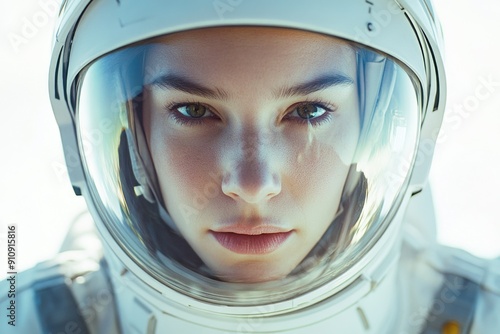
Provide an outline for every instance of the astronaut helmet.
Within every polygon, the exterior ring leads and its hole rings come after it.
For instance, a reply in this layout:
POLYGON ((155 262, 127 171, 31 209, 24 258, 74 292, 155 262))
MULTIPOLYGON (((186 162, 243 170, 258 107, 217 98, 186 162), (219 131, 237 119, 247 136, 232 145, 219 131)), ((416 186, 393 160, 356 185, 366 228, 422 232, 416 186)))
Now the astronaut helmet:
POLYGON ((362 278, 380 279, 398 257, 402 213, 410 197, 421 190, 427 178, 434 143, 444 108, 444 84, 440 29, 428 0, 412 1, 375 0, 338 1, 230 0, 154 1, 68 0, 63 3, 55 35, 50 74, 51 102, 60 128, 69 175, 76 193, 84 196, 108 251, 144 286, 157 305, 165 304, 165 312, 184 307, 211 316, 244 317, 292 314, 336 297, 362 278))

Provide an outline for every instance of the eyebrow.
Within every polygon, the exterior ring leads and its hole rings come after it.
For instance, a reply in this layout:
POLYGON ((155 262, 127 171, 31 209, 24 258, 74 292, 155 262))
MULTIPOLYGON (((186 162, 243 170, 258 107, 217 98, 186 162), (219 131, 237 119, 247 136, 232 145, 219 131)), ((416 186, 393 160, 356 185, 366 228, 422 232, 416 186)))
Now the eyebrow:
POLYGON ((185 77, 179 75, 173 74, 167 74, 159 77, 152 82, 152 85, 162 87, 168 89, 173 89, 207 98, 214 99, 227 100, 229 96, 227 92, 223 90, 218 88, 214 89, 209 88, 197 83, 185 77))
MULTIPOLYGON (((336 86, 349 86, 354 84, 354 80, 349 77, 339 73, 335 73, 318 77, 310 81, 289 87, 284 87, 275 91, 273 96, 278 99, 311 94, 314 92, 336 86)), ((173 89, 207 98, 214 99, 227 100, 230 96, 225 90, 217 88, 213 89, 206 87, 187 78, 176 74, 167 74, 159 77, 152 82, 152 86, 162 87, 168 89, 173 89)))
POLYGON ((350 86, 354 84, 354 80, 347 76, 339 73, 320 76, 310 81, 293 86, 289 87, 284 87, 278 90, 274 94, 276 98, 284 98, 296 96, 307 95, 317 91, 323 90, 331 87, 338 86, 350 86))

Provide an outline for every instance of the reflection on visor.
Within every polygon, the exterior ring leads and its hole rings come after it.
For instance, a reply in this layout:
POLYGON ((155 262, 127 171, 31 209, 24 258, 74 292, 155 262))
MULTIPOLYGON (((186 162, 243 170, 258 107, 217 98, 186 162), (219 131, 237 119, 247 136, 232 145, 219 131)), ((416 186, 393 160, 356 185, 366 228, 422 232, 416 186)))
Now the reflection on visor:
POLYGON ((148 273, 171 288, 195 298, 217 304, 242 306, 280 302, 309 292, 341 276, 371 248, 385 229, 404 192, 418 136, 419 118, 417 95, 410 76, 397 63, 377 53, 332 37, 293 30, 262 28, 220 28, 189 31, 160 37, 107 55, 88 66, 79 77, 76 102, 80 139, 93 198, 106 226, 122 249, 148 273))

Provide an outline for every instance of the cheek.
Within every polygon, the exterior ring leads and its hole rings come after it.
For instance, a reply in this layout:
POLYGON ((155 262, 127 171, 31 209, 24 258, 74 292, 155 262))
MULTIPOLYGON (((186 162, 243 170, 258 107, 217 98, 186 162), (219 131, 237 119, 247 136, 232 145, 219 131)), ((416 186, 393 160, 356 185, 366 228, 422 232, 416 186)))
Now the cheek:
POLYGON ((308 222, 309 226, 317 226, 320 230, 326 228, 334 218, 340 202, 349 170, 353 160, 359 134, 357 113, 340 117, 329 127, 310 135, 307 141, 303 138, 299 141, 289 141, 289 149, 293 148, 293 153, 289 153, 289 172, 287 180, 293 203, 301 211, 296 214, 308 222))
POLYGON ((297 163, 292 178, 295 190, 299 199, 303 202, 303 207, 307 208, 308 213, 323 214, 331 215, 335 213, 339 202, 349 169, 349 165, 346 165, 332 147, 324 145, 313 145, 306 154, 302 154, 303 160, 297 163))
POLYGON ((215 170, 216 161, 213 153, 204 146, 202 147, 194 145, 185 144, 178 140, 166 136, 162 136, 163 141, 158 145, 152 145, 152 154, 160 184, 164 193, 167 205, 173 201, 182 201, 189 202, 197 194, 206 192, 210 185, 210 173, 215 170))
POLYGON ((167 210, 174 216, 176 211, 188 208, 198 211, 204 207, 207 200, 215 196, 220 187, 215 187, 217 158, 213 150, 209 149, 210 143, 175 135, 175 131, 168 128, 159 116, 152 115, 149 131, 147 135, 152 158, 154 163, 158 179, 167 210))
POLYGON ((335 218, 340 204, 345 183, 349 170, 349 166, 345 165, 335 151, 328 147, 321 147, 317 149, 321 154, 321 159, 317 160, 314 152, 314 158, 309 160, 305 159, 302 163, 295 165, 294 174, 290 177, 291 185, 290 189, 291 197, 288 201, 288 215, 293 221, 301 241, 297 247, 297 251, 301 251, 304 256, 313 248, 322 237, 335 218))

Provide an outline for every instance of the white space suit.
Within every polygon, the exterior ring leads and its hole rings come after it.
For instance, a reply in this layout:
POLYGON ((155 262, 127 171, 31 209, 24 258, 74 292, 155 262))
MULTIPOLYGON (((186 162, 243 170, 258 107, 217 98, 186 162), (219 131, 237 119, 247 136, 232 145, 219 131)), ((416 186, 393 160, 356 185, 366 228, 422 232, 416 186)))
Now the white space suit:
POLYGON ((83 217, 75 224, 59 256, 2 283, 2 292, 15 282, 16 296, 0 298, 1 309, 15 308, 15 325, 2 322, 2 333, 325 333, 497 333, 500 329, 500 261, 486 261, 436 243, 431 198, 426 181, 444 109, 445 80, 440 50, 440 30, 429 1, 189 1, 68 1, 63 4, 54 44, 50 76, 51 102, 61 131, 69 174, 76 193, 85 196, 92 217, 83 217))

